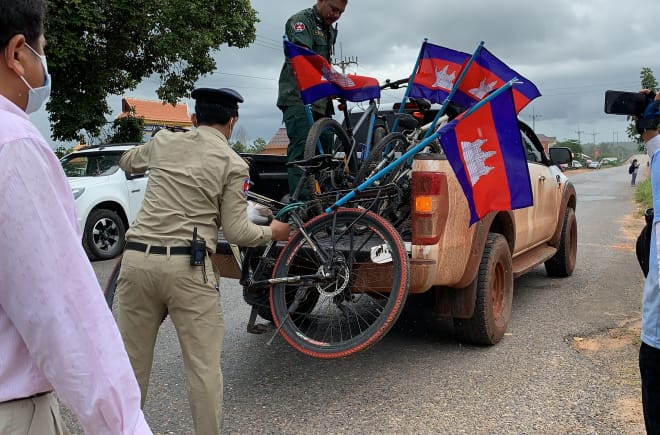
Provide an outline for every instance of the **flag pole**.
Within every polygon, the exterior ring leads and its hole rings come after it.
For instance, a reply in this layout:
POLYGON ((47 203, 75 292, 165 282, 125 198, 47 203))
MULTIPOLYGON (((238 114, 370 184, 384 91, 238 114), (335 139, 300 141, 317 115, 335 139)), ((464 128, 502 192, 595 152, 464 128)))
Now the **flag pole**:
MULTIPOLYGON (((405 91, 404 96, 400 105, 398 113, 402 113, 404 111, 406 102, 409 96, 410 90, 419 67, 428 38, 424 38, 424 40, 414 67, 413 72, 410 77, 405 91)), ((398 126, 399 120, 398 118, 395 118, 390 132, 395 132, 398 126)))
POLYGON ((432 123, 430 127, 427 131, 424 137, 428 137, 434 129, 440 118, 444 113, 450 101, 452 100, 467 72, 474 61, 474 60, 481 50, 484 44, 484 41, 480 41, 480 42, 472 55, 463 68, 462 68, 458 78, 457 79, 449 94, 445 99, 442 105, 432 123))
MULTIPOLYGON (((347 194, 342 197, 331 206, 324 211, 329 214, 335 209, 343 205, 355 197, 359 191, 361 192, 393 169, 401 164, 428 145, 432 141, 438 139, 441 130, 439 129, 407 151, 398 158, 383 168, 375 174, 363 182, 347 194)), ((462 119, 468 116, 508 89, 512 87, 517 78, 514 78, 486 96, 486 97, 474 105, 463 114, 462 119)))

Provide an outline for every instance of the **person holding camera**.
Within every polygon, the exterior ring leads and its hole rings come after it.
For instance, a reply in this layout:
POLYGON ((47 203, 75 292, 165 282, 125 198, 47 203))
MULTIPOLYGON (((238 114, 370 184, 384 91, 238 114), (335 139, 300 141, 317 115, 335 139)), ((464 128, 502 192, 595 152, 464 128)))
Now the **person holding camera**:
POLYGON ((176 329, 183 356, 188 394, 195 432, 203 435, 220 433, 221 425, 223 386, 221 363, 224 323, 217 279, 209 255, 215 252, 219 226, 228 242, 244 246, 264 245, 271 240, 286 241, 290 233, 290 225, 273 219, 269 226, 260 226, 248 221, 246 190, 249 185, 248 165, 227 143, 238 119, 238 104, 244 101, 236 91, 225 88, 218 89, 198 88, 190 94, 196 101, 192 121, 196 129, 186 132, 161 131, 148 142, 125 152, 120 161, 120 167, 128 173, 150 171, 142 207, 126 236, 127 241, 118 279, 117 293, 118 305, 117 320, 122 337, 142 393, 142 406, 146 399, 155 343, 160 324, 168 312, 176 329))
MULTIPOLYGON (((639 357, 639 365, 641 380, 643 409, 646 429, 648 434, 660 434, 660 284, 659 280, 660 272, 660 249, 658 236, 660 213, 656 213, 653 219, 650 248, 649 263, 649 270, 644 286, 642 312, 641 342, 639 357)), ((660 145, 660 136, 658 132, 658 125, 660 121, 660 94, 654 96, 649 90, 642 90, 651 99, 642 115, 636 120, 636 127, 646 147, 650 162, 650 168, 654 210, 660 210, 660 145)))

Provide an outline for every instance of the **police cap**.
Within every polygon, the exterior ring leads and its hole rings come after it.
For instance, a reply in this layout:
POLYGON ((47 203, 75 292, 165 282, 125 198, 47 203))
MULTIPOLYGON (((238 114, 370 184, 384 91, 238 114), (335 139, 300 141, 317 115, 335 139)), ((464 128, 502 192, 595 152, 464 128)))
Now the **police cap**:
POLYGON ((197 88, 191 92, 191 97, 196 100, 196 103, 209 104, 215 104, 234 109, 238 109, 238 103, 243 103, 244 101, 243 97, 235 90, 228 88, 220 88, 216 89, 212 88, 197 88))

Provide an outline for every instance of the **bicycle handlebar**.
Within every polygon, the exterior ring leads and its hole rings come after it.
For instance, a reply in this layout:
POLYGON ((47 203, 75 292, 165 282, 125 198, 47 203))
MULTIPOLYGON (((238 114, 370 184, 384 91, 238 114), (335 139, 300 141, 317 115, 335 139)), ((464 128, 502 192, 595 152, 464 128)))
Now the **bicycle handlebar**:
POLYGON ((381 90, 389 88, 392 89, 397 89, 402 86, 400 85, 407 84, 409 80, 409 77, 407 77, 402 79, 394 81, 390 81, 390 79, 387 79, 383 85, 379 85, 381 90))

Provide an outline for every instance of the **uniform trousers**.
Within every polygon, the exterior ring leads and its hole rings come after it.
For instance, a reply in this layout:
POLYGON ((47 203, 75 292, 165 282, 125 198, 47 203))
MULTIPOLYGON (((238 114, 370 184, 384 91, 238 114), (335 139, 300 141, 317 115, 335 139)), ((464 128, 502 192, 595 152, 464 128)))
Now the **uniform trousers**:
POLYGON ((0 434, 7 435, 70 435, 62 420, 57 399, 53 392, 47 394, 41 395, 31 398, 10 401, 0 404, 0 434))
MULTIPOLYGON (((310 122, 305 109, 304 105, 295 105, 282 107, 283 115, 283 119, 286 129, 289 142, 287 149, 287 162, 302 160, 304 155, 307 137, 311 127, 310 122)), ((302 171, 294 167, 287 168, 288 176, 289 193, 292 194, 296 188, 302 175, 302 171)), ((299 199, 308 199, 310 194, 304 186, 299 199)), ((316 112, 312 112, 313 120, 315 121, 325 116, 316 112)), ((322 137, 322 143, 328 140, 322 137)), ((328 147, 325 142, 323 147, 328 147)))
POLYGON ((660 435, 660 349, 657 349, 642 342, 639 355, 639 365, 641 377, 642 397, 643 411, 647 433, 650 435, 660 435))
POLYGON ((188 399, 190 404, 195 432, 200 435, 219 434, 221 426, 223 391, 223 380, 221 370, 221 352, 224 334, 224 321, 220 299, 216 286, 217 282, 210 259, 206 258, 206 283, 201 266, 190 266, 190 255, 162 255, 126 250, 123 257, 117 288, 117 322, 131 363, 142 393, 142 407, 145 403, 153 360, 154 348, 158 331, 164 317, 167 312, 176 330, 183 357, 188 399))

